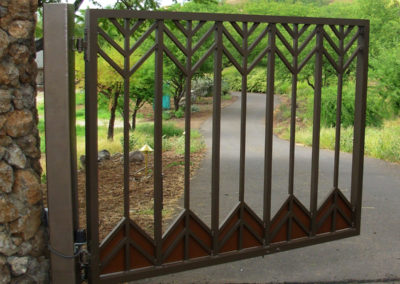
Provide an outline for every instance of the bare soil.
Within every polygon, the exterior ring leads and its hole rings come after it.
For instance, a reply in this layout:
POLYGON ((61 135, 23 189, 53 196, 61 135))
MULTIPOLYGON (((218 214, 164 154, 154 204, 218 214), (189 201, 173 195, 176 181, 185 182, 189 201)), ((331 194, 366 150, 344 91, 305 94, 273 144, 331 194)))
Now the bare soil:
MULTIPOLYGON (((124 177, 123 158, 119 155, 114 155, 111 159, 99 163, 98 174, 99 225, 100 239, 104 239, 112 230, 124 215, 124 177)), ((151 237, 153 234, 153 224, 154 176, 152 175, 153 161, 153 156, 149 155, 148 165, 146 170, 144 163, 140 164, 130 163, 129 180, 129 202, 130 206, 129 211, 130 218, 143 228, 151 237)), ((180 200, 183 192, 184 178, 184 155, 178 155, 172 151, 163 152, 163 226, 164 230, 181 207, 180 200)), ((79 170, 78 175, 79 206, 80 222, 81 226, 85 227, 86 221, 86 212, 85 174, 84 170, 79 170)), ((191 175, 193 176, 203 157, 204 151, 191 154, 191 175)))

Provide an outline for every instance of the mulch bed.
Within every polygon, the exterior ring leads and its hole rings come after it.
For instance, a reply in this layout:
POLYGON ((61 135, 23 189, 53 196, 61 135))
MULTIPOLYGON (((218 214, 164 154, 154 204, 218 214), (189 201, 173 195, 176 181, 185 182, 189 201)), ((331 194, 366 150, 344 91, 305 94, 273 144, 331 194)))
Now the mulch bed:
MULTIPOLYGON (((113 155, 111 159, 99 163, 98 177, 99 209, 99 224, 100 240, 103 240, 112 230, 123 217, 123 176, 124 178, 123 160, 120 155, 113 155)), ((152 238, 153 234, 153 211, 153 196, 154 190, 153 185, 154 179, 152 175, 153 161, 153 155, 149 155, 148 168, 147 173, 144 169, 144 163, 138 165, 133 162, 130 164, 129 185, 130 203, 130 218, 143 228, 152 238)), ((180 211, 182 202, 184 185, 184 155, 178 155, 173 151, 168 151, 163 153, 163 231, 165 231, 173 219, 180 211)), ((80 227, 85 227, 86 223, 86 214, 85 171, 81 169, 78 173, 78 184, 80 227)), ((204 152, 191 154, 191 176, 193 176, 200 163, 204 156, 204 152)))

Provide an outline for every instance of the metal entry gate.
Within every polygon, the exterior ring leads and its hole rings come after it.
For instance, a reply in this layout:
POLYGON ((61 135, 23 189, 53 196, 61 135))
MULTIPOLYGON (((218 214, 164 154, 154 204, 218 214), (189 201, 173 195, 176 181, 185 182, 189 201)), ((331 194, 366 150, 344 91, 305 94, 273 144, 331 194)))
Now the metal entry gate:
POLYGON ((126 281, 148 277, 257 256, 357 235, 360 231, 364 138, 367 80, 369 22, 365 20, 333 19, 240 15, 121 11, 113 10, 88 10, 86 16, 86 106, 87 202, 88 248, 90 254, 89 279, 90 283, 126 281), (190 132, 191 107, 185 109, 185 136, 184 209, 171 227, 162 235, 163 180, 162 173, 162 113, 163 61, 166 56, 185 76, 186 106, 191 104, 191 81, 199 67, 209 58, 213 59, 214 69, 212 152, 211 197, 211 227, 207 226, 190 208, 190 132), (101 56, 123 78, 124 100, 124 217, 100 245, 99 239, 99 223, 97 143, 97 88, 98 60, 101 56), (154 213, 154 239, 145 233, 129 216, 129 95, 130 79, 146 60, 154 60, 154 213), (240 175, 238 204, 224 223, 219 224, 220 184, 220 135, 222 72, 223 66, 233 65, 242 76, 241 117, 240 175), (266 75, 265 162, 263 196, 263 214, 260 218, 245 202, 245 164, 247 76, 261 60, 267 60, 266 75), (271 216, 271 184, 272 174, 274 90, 277 61, 282 62, 292 80, 291 103, 291 124, 288 197, 275 216, 271 216), (293 189, 295 147, 296 103, 298 77, 306 66, 312 69, 314 80, 314 99, 310 203, 309 210, 299 201, 293 189), (321 99, 324 61, 337 74, 337 114, 333 190, 322 206, 317 205, 319 167, 321 99), (342 87, 344 79, 356 81, 352 170, 351 177, 351 201, 338 189, 342 87), (117 62, 102 49, 100 42, 105 42, 115 48, 122 59, 117 62), (122 45, 104 30, 104 21, 113 26, 123 39, 122 45), (148 51, 137 57, 132 57, 140 45, 154 35, 154 43, 148 46, 148 51), (199 57, 194 55, 206 42, 212 42, 199 57), (171 30, 171 26, 185 37, 184 43, 171 30), (167 39, 175 46, 172 51, 165 43, 167 39), (205 27, 205 33, 198 34, 205 27))

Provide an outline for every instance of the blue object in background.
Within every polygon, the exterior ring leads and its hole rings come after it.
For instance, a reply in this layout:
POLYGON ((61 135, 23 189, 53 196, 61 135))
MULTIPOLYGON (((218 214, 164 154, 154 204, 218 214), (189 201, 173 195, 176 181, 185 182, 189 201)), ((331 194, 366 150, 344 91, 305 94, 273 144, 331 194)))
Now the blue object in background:
MULTIPOLYGON (((170 88, 169 83, 164 83, 163 86, 163 91, 162 104, 162 108, 163 110, 167 110, 171 109, 170 98, 170 88)), ((153 104, 153 111, 154 109, 154 102, 153 104)))
POLYGON ((170 97, 171 96, 167 95, 164 94, 162 98, 162 107, 165 111, 165 109, 168 110, 169 110, 171 106, 170 103, 170 97))
POLYGON ((169 82, 165 82, 163 85, 163 89, 162 106, 163 110, 169 110, 171 108, 170 101, 170 87, 169 82))

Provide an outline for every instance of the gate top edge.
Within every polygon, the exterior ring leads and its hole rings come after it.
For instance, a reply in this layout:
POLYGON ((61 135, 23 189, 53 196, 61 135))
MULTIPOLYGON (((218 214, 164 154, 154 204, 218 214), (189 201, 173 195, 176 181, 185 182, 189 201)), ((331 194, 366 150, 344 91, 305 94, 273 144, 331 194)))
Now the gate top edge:
POLYGON ((280 16, 240 14, 207 13, 178 12, 164 11, 140 11, 122 10, 100 9, 88 9, 88 11, 93 18, 132 18, 149 19, 172 20, 183 20, 206 21, 222 21, 220 22, 228 21, 250 22, 265 23, 299 24, 333 25, 369 26, 370 21, 365 19, 355 19, 333 18, 300 17, 292 16, 280 16))

